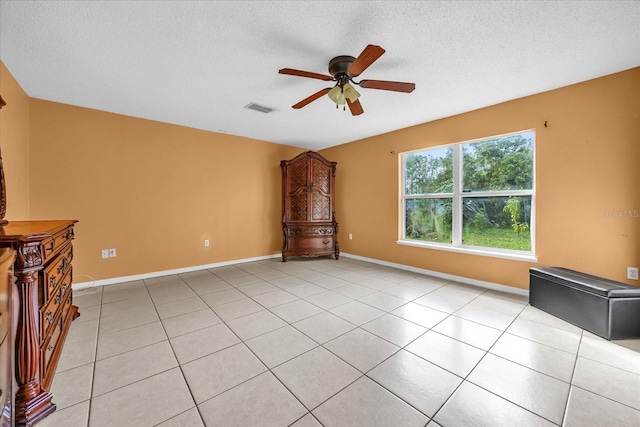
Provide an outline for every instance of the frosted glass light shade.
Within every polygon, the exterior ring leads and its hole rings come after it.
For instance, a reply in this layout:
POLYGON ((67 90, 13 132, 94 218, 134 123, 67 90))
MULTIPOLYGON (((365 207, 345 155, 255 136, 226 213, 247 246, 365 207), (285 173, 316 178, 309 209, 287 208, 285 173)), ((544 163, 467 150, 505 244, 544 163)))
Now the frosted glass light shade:
POLYGON ((351 84, 347 83, 343 85, 343 91, 344 97, 345 97, 351 102, 355 102, 360 96, 360 95, 351 84))
POLYGON ((331 100, 337 104, 342 105, 344 105, 346 101, 345 100, 345 96, 343 92, 343 88, 338 85, 336 85, 328 92, 328 96, 331 100))

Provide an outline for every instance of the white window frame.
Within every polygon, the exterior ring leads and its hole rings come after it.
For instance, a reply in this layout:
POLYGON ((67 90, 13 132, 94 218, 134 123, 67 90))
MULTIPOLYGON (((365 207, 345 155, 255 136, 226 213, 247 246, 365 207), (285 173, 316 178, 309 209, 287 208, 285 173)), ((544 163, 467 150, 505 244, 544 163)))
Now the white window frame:
POLYGON ((536 231, 535 206, 536 158, 535 153, 536 137, 534 128, 521 131, 461 142, 446 146, 453 148, 453 193, 405 194, 405 155, 433 149, 443 148, 443 146, 429 147, 401 153, 399 157, 400 183, 400 223, 399 238, 396 243, 402 245, 478 255, 531 262, 538 262, 535 253, 535 239, 536 231), (462 155, 462 146, 466 144, 475 143, 522 134, 533 132, 533 182, 532 189, 528 190, 479 191, 463 192, 462 155), (529 226, 531 243, 531 251, 524 251, 466 245, 462 243, 463 220, 463 199, 471 197, 507 197, 509 196, 526 196, 531 197, 531 213, 529 226), (452 243, 429 242, 409 239, 405 239, 406 224, 405 201, 412 199, 430 199, 437 199, 450 198, 452 202, 452 243))

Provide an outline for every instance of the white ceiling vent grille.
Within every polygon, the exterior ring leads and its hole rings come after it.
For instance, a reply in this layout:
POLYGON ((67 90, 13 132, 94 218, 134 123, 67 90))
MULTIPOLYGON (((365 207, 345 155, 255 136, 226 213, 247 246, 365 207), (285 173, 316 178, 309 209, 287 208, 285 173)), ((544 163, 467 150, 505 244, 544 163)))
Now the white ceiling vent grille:
POLYGON ((274 108, 263 106, 252 102, 245 106, 245 108, 257 111, 264 113, 269 113, 275 110, 274 108))

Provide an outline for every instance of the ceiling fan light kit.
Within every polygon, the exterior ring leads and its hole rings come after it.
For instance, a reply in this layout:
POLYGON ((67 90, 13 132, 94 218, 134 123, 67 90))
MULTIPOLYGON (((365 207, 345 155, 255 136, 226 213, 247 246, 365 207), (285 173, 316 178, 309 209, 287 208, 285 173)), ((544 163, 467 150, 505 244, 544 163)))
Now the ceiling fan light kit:
POLYGON ((410 93, 416 88, 414 83, 377 80, 364 80, 357 82, 352 79, 358 76, 382 55, 386 51, 378 45, 368 45, 358 57, 343 55, 331 59, 328 69, 331 76, 317 73, 287 68, 280 69, 279 74, 284 74, 317 79, 325 81, 336 81, 334 88, 326 88, 321 90, 292 106, 295 109, 299 109, 326 94, 335 103, 337 108, 341 105, 348 105, 352 115, 359 115, 364 112, 359 101, 360 95, 351 83, 364 88, 410 93))
POLYGON ((345 105, 347 99, 352 102, 354 102, 361 96, 350 83, 344 83, 343 85, 337 84, 328 92, 328 96, 332 101, 336 103, 336 106, 341 105, 345 105))

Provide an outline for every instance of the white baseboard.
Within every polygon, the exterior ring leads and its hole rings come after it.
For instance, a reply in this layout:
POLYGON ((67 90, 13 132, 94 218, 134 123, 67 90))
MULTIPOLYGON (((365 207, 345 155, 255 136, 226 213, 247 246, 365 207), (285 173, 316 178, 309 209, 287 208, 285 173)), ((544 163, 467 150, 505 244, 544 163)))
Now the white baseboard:
MULTIPOLYGON (((165 276, 186 273, 205 269, 221 267, 238 264, 281 257, 280 253, 271 255, 242 259, 234 260, 215 263, 168 270, 147 273, 136 275, 126 276, 76 283, 73 284, 73 289, 76 290, 87 289, 92 287, 123 283, 132 281, 148 279, 165 276)), ((89 276, 80 276, 84 278, 89 276)))
POLYGON ((345 257, 373 263, 395 268, 416 273, 432 276, 465 284, 523 296, 529 296, 529 291, 528 290, 474 279, 466 277, 453 275, 445 273, 418 268, 401 264, 394 263, 371 258, 364 257, 341 252, 340 255, 345 257))
MULTIPOLYGON (((85 282, 75 283, 73 285, 74 290, 88 289, 92 287, 108 285, 153 278, 196 271, 200 270, 220 267, 281 257, 280 253, 270 255, 250 258, 227 261, 216 263, 155 272, 85 282)), ((423 269, 405 265, 341 252, 341 256, 354 259, 395 268, 416 273, 432 276, 465 284, 523 296, 529 296, 528 290, 508 286, 440 272, 423 269)))

